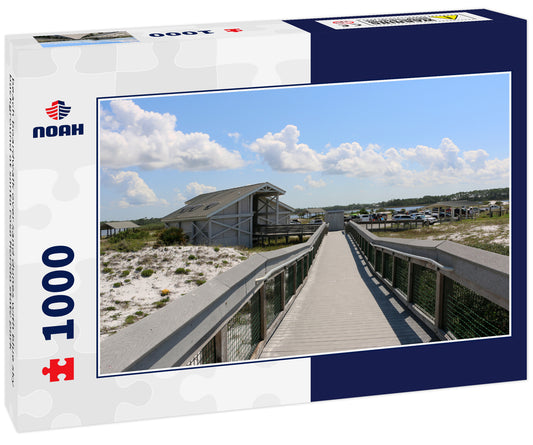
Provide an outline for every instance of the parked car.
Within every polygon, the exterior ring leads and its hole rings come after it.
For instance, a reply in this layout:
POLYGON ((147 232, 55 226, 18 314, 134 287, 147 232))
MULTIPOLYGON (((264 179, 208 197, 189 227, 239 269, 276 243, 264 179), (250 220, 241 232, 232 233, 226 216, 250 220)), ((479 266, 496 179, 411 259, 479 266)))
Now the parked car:
POLYGON ((417 215, 415 219, 418 220, 423 220, 425 224, 426 223, 427 223, 431 225, 437 222, 437 218, 434 217, 429 215, 421 214, 423 215, 417 215))
POLYGON ((298 220, 292 220, 291 219, 290 224, 300 224, 302 223, 298 220))
POLYGON ((415 221, 415 220, 411 215, 403 214, 397 214, 393 216, 393 220, 396 221, 404 221, 408 222, 411 221, 415 221))
POLYGON ((322 224, 323 221, 320 219, 315 219, 310 223, 315 224, 322 224))

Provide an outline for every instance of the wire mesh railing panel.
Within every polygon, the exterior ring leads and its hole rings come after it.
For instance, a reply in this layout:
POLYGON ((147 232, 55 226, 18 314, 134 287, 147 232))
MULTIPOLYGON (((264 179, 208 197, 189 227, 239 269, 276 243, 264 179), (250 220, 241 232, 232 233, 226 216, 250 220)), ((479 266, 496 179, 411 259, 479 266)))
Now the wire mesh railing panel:
POLYGON ((392 282, 393 264, 393 259, 392 255, 385 253, 383 253, 384 257, 383 262, 383 277, 389 281, 390 282, 392 282))
POLYGON ((369 254, 368 259, 371 264, 375 267, 375 253, 376 251, 374 247, 372 245, 369 250, 369 254))
POLYGON ((196 366, 204 364, 209 364, 217 362, 216 361, 215 348, 215 339, 213 338, 185 365, 188 366, 196 366))
POLYGON ((290 265, 286 270, 285 276, 286 278, 286 287, 285 298, 286 302, 288 302, 295 292, 295 267, 294 265, 290 265))
POLYGON ((296 287, 298 287, 302 284, 303 280, 303 274, 302 270, 303 258, 296 263, 296 287))
POLYGON ((248 360, 261 340, 261 325, 260 302, 260 295, 257 291, 240 311, 227 323, 227 357, 228 361, 237 361, 248 360))
POLYGON ((383 252, 380 250, 376 250, 375 270, 380 273, 382 273, 382 258, 383 252))
POLYGON ((281 311, 281 273, 276 276, 266 281, 265 285, 266 315, 267 328, 271 326, 272 323, 281 311))
POLYGON ((408 292, 408 281, 409 265, 408 261, 404 260, 400 258, 396 257, 395 259, 394 272, 394 277, 395 287, 400 290, 403 294, 407 296, 408 292))
POLYGON ((413 288, 412 299, 413 303, 433 318, 435 317, 436 282, 436 272, 419 265, 415 264, 413 266, 413 278, 412 276, 413 288))
POLYGON ((304 278, 308 277, 307 276, 308 268, 308 258, 306 254, 303 258, 303 270, 304 278))
POLYGON ((457 339, 485 337, 509 334, 509 311, 489 301, 475 292, 456 282, 445 277, 444 286, 443 330, 452 333, 457 339))

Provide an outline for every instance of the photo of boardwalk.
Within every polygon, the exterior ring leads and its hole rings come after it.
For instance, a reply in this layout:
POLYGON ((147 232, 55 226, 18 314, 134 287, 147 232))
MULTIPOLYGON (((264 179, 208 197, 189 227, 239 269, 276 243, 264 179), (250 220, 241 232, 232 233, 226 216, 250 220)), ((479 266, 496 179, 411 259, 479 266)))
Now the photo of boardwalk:
MULTIPOLYGON (((445 137, 439 147, 384 148, 344 142, 320 152, 300 140, 304 135, 290 123, 281 132, 253 133, 259 123, 250 121, 249 136, 220 122, 195 128, 195 120, 170 109, 208 99, 214 108, 233 100, 245 109, 259 98, 306 97, 323 100, 338 92, 342 98, 371 89, 401 94, 403 83, 350 85, 334 90, 306 88, 226 93, 212 99, 194 95, 153 98, 106 100, 101 105, 100 167, 101 171, 99 291, 100 374, 108 374, 346 352, 510 335, 509 252, 510 242, 509 146, 461 149, 445 137)), ((496 75, 435 80, 436 85, 464 88, 473 96, 491 86, 499 88, 486 118, 494 120, 489 141, 505 141, 508 133, 507 109, 499 110, 508 97, 507 75, 496 75)), ((457 111, 450 99, 449 109, 442 103, 436 114, 453 122, 457 111)), ((431 82, 405 81, 409 93, 422 92, 431 82)), ((459 118, 449 131, 461 136, 465 117, 459 118)), ((249 113, 244 110, 230 121, 243 126, 249 113)), ((348 134, 352 131, 348 121, 337 129, 348 134)), ((476 120, 477 102, 468 115, 476 120)))

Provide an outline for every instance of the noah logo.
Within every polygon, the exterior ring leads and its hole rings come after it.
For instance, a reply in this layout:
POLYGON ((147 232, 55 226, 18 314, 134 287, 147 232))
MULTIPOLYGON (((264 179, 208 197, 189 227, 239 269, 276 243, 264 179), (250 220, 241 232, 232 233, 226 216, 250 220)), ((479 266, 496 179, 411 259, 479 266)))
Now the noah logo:
MULTIPOLYGON (((82 135, 84 134, 84 123, 79 124, 61 125, 60 126, 52 125, 46 127, 42 126, 33 127, 33 138, 43 138, 69 136, 82 135)), ((67 117, 70 113, 71 107, 66 105, 64 101, 60 100, 57 100, 52 103, 50 107, 45 109, 48 116, 54 120, 61 120, 67 117)))
POLYGON ((51 103, 51 107, 46 108, 46 112, 49 117, 55 120, 61 120, 66 117, 70 113, 71 107, 65 105, 65 101, 57 100, 51 103))

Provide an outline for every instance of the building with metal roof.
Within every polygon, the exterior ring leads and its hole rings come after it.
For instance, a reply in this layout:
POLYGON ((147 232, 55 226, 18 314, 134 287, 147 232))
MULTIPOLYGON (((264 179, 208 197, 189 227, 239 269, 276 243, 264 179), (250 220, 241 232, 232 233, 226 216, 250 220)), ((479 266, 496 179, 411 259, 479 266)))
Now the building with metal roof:
POLYGON ((139 228, 140 226, 136 224, 131 221, 113 221, 109 222, 100 222, 100 236, 110 236, 119 232, 120 232, 132 229, 139 228))
POLYGON ((260 225, 289 224, 291 215, 295 209, 279 201, 279 196, 285 194, 284 190, 267 182, 263 182, 199 195, 185 202, 186 205, 161 219, 167 227, 179 227, 188 235, 190 244, 199 244, 252 247, 253 243, 253 237, 254 229, 260 225))

